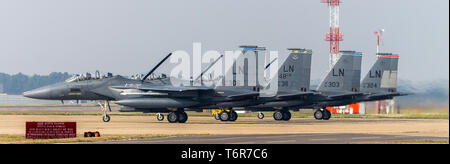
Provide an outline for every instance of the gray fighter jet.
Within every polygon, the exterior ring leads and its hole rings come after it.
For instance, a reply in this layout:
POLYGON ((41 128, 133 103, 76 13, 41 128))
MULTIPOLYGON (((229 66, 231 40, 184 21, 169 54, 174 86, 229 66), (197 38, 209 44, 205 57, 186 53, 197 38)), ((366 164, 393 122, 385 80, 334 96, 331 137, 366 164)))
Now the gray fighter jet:
POLYGON ((110 116, 106 113, 111 110, 109 102, 114 101, 118 104, 123 106, 132 107, 132 111, 147 112, 170 112, 167 118, 170 123, 185 123, 188 118, 184 109, 191 107, 210 105, 221 102, 238 101, 244 99, 255 99, 259 93, 243 88, 235 88, 231 87, 225 88, 219 88, 200 86, 172 86, 169 79, 165 77, 147 80, 160 65, 172 55, 170 53, 141 80, 131 79, 120 76, 114 76, 110 75, 106 77, 92 77, 88 74, 85 76, 77 76, 64 82, 40 88, 30 91, 24 92, 23 96, 37 99, 60 100, 95 100, 104 101, 100 105, 104 113, 103 118, 103 122, 110 122, 110 116))
MULTIPOLYGON (((146 80, 130 79, 119 75, 113 76, 113 74, 109 73, 105 76, 100 76, 100 72, 96 72, 95 76, 93 77, 88 73, 85 75, 76 75, 69 79, 64 82, 51 85, 39 88, 29 91, 23 93, 23 96, 35 99, 60 100, 63 104, 65 100, 92 100, 99 101, 102 111, 104 112, 103 119, 104 122, 110 122, 110 116, 106 113, 111 110, 109 102, 119 100, 117 99, 121 97, 120 94, 110 89, 111 86, 115 86, 135 84, 135 85, 148 83, 155 85, 166 85, 168 82, 167 78, 163 77, 154 78, 150 80, 146 80)), ((165 61, 172 55, 169 54, 149 72, 144 79, 153 74, 154 71, 165 61)))

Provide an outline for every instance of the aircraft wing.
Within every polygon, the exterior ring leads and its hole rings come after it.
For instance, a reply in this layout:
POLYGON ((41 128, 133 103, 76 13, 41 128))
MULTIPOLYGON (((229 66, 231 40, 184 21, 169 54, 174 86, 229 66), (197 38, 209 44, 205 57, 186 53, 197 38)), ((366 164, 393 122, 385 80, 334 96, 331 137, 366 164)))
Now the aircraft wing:
POLYGON ((233 95, 228 96, 228 98, 232 99, 233 100, 239 99, 252 98, 260 95, 259 94, 258 92, 251 92, 253 93, 248 93, 233 95))
POLYGON ((409 95, 411 94, 403 93, 396 92, 394 93, 387 93, 375 94, 369 95, 369 98, 376 98, 387 97, 391 97, 404 96, 409 95))
POLYGON ((364 95, 364 93, 343 93, 345 94, 331 95, 327 97, 334 99, 347 98, 345 97, 359 96, 364 95))
POLYGON ((110 88, 119 89, 136 89, 144 91, 166 92, 179 92, 198 91, 206 91, 213 90, 213 88, 200 86, 136 86, 114 86, 110 88))
POLYGON ((285 94, 277 96, 277 99, 289 99, 305 96, 309 96, 315 94, 312 92, 303 92, 301 93, 285 94))

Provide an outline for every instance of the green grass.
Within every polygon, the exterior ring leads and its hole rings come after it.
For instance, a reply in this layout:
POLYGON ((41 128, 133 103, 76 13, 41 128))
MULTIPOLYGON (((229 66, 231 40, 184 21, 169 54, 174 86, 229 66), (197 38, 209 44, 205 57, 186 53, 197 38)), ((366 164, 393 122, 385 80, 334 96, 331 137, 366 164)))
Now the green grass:
POLYGON ((0 135, 0 144, 42 144, 63 143, 67 143, 88 142, 95 142, 108 141, 129 140, 147 139, 152 138, 170 137, 187 136, 195 136, 210 135, 205 133, 206 134, 174 134, 170 135, 166 134, 142 135, 105 135, 100 137, 92 138, 76 137, 78 138, 56 139, 26 139, 25 136, 21 135, 0 135))

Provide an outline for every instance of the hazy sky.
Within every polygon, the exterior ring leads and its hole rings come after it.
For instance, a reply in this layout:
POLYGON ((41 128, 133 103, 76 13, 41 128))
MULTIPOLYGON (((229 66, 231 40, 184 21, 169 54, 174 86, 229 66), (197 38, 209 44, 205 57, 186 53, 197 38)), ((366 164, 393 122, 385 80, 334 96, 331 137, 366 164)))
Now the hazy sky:
MULTIPOLYGON (((92 72, 96 70, 107 71, 127 75, 146 72, 151 68, 170 51, 179 50, 192 51, 192 42, 201 42, 204 50, 235 50, 239 44, 254 44, 263 46, 282 52, 287 48, 295 47, 313 49, 313 58, 312 79, 321 78, 328 67, 328 43, 324 41, 325 34, 329 29, 329 14, 327 6, 318 0, 151 0, 0 0, 0 71, 5 73, 46 74, 56 71, 75 73, 92 72)), ((384 40, 383 50, 400 54, 400 78, 418 81, 442 79, 449 79, 449 0, 444 0, 344 0, 341 9, 341 27, 345 38, 340 49, 361 51, 365 53, 363 60, 363 76, 375 60, 376 40, 373 31, 382 28, 386 29, 384 40)))

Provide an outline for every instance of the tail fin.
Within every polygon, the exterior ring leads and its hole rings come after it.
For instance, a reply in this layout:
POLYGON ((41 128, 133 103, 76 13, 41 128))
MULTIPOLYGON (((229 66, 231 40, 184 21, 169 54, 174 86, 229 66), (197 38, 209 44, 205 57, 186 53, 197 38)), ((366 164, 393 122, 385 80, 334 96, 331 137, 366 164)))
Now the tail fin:
POLYGON ((310 82, 311 62, 312 54, 312 50, 300 49, 296 49, 292 48, 287 50, 291 51, 289 55, 280 67, 278 71, 278 78, 274 78, 274 80, 278 80, 278 91, 293 92, 291 91, 298 92, 306 92, 309 90, 310 82))
POLYGON ((378 53, 377 56, 377 60, 365 77, 361 83, 362 86, 361 91, 367 93, 375 93, 392 92, 396 92, 397 88, 397 80, 398 64, 399 56, 388 53, 378 53))
POLYGON ((264 59, 260 59, 266 51, 266 47, 250 46, 240 46, 242 49, 242 54, 235 59, 232 66, 227 68, 228 69, 225 73, 224 85, 229 86, 259 86, 258 78, 264 76, 264 72, 260 72, 258 67, 264 65, 259 63, 264 63, 264 59))
POLYGON ((359 92, 360 87, 361 67, 362 53, 351 51, 342 51, 341 56, 334 66, 320 84, 317 89, 317 91, 322 92, 359 92))

